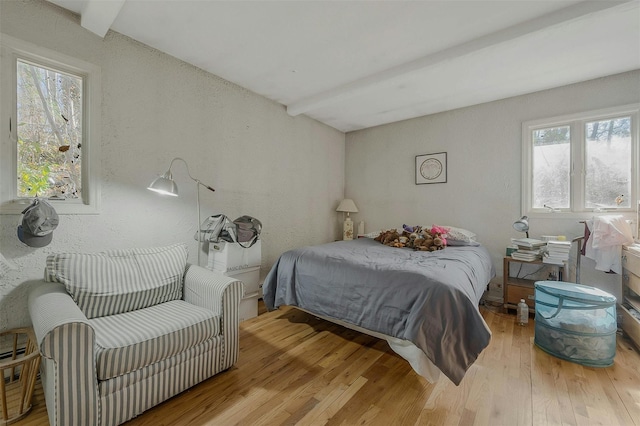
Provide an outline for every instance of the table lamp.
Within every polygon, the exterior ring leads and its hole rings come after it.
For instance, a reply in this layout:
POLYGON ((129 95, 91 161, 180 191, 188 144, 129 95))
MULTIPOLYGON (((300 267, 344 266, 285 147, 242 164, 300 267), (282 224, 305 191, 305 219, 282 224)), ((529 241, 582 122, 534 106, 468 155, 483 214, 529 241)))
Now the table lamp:
POLYGON ((529 232, 528 234, 529 229, 528 218, 527 216, 522 216, 520 219, 513 223, 513 228, 520 232, 524 232, 526 233, 526 237, 529 238, 529 232))
POLYGON ((353 223, 350 217, 350 213, 357 213, 358 211, 357 207, 352 199, 343 199, 340 203, 336 210, 336 211, 346 213, 346 218, 343 225, 343 240, 353 240, 353 223))

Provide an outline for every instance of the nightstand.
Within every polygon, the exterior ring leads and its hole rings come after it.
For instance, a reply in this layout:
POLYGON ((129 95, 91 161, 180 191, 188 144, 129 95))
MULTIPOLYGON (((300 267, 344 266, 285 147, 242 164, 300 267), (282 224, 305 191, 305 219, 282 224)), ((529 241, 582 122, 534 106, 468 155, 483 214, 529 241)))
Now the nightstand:
POLYGON ((534 282, 538 280, 510 277, 510 263, 516 263, 535 265, 541 265, 558 268, 558 278, 561 282, 566 275, 567 277, 567 264, 561 265, 556 265, 543 263, 541 259, 529 262, 515 259, 509 256, 505 256, 503 267, 503 307, 505 311, 512 309, 516 309, 520 300, 523 298, 528 305, 531 313, 535 311, 534 294, 534 282))

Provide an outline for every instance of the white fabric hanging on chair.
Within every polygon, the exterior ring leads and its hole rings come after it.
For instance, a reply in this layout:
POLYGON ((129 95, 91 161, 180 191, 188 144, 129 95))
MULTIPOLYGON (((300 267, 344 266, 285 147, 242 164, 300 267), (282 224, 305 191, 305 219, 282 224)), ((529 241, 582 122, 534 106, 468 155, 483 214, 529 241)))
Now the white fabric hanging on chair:
POLYGON ((622 246, 634 243, 631 227, 622 215, 612 215, 596 217, 592 220, 586 222, 591 234, 586 244, 585 256, 596 261, 596 270, 607 272, 611 271, 620 274, 622 271, 621 260, 621 252, 622 246))

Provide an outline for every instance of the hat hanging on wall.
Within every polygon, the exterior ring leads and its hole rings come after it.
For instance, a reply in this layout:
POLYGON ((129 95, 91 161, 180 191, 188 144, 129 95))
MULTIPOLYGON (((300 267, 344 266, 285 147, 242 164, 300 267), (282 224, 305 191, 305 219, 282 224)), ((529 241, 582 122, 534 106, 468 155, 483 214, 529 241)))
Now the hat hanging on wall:
POLYGON ((47 201, 35 198, 31 204, 26 209, 22 211, 22 222, 17 229, 18 238, 25 244, 31 247, 43 247, 47 245, 52 241, 53 231, 57 228, 59 221, 58 215, 55 210, 47 201))

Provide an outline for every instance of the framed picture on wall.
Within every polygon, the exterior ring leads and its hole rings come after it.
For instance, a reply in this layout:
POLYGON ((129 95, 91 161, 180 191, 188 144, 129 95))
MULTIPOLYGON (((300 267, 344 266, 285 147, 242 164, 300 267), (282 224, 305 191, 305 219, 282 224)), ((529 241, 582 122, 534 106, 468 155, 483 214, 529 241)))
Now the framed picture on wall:
POLYGON ((431 154, 419 155, 415 157, 415 164, 416 184, 447 183, 447 153, 445 152, 431 154))

